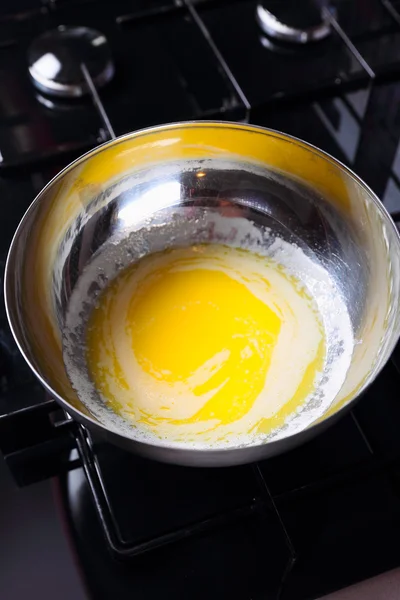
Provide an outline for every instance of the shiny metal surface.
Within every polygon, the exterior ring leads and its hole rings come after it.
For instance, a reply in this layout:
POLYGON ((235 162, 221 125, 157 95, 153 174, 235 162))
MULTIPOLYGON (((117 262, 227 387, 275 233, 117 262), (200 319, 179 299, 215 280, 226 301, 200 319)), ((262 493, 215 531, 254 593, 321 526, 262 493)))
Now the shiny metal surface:
POLYGON ((28 51, 29 72, 33 83, 40 91, 50 95, 62 97, 79 97, 90 92, 86 79, 82 71, 82 64, 85 66, 95 86, 100 87, 109 82, 114 74, 114 67, 109 46, 106 38, 101 32, 85 27, 60 26, 56 29, 45 33, 33 41, 28 51))
POLYGON ((331 32, 331 28, 330 23, 326 16, 321 14, 321 22, 306 28, 299 28, 284 22, 276 16, 262 3, 258 3, 256 10, 256 15, 258 23, 265 33, 273 38, 287 42, 298 44, 305 44, 325 39, 331 32))
MULTIPOLYGON (((124 136, 95 149, 65 169, 37 197, 21 222, 11 246, 6 268, 5 291, 7 313, 13 333, 22 353, 44 386, 73 417, 120 446, 163 461, 191 465, 223 465, 249 462, 277 454, 309 439, 338 417, 374 379, 387 360, 400 334, 400 238, 395 226, 377 198, 351 171, 321 151, 291 137, 261 128, 238 124, 199 122, 158 127, 124 136), (158 249, 200 241, 221 241, 233 245, 242 245, 239 233, 243 221, 262 234, 257 237, 260 250, 269 246, 272 234, 303 250, 305 256, 328 272, 347 308, 355 340, 351 363, 344 382, 332 405, 309 426, 301 430, 290 428, 283 431, 281 438, 252 446, 218 449, 194 449, 140 438, 132 428, 130 432, 104 410, 100 412, 78 398, 68 379, 63 358, 63 337, 70 336, 69 320, 74 313, 80 316, 83 328, 92 303, 111 278, 128 264, 158 249)), ((76 357, 82 350, 82 339, 76 339, 76 357)))

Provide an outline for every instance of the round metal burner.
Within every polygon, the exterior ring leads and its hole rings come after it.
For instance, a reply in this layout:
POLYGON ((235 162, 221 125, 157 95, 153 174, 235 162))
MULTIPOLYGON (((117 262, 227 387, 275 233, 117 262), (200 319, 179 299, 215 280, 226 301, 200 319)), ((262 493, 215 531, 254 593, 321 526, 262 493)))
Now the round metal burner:
POLYGON ((50 95, 62 97, 78 97, 90 93, 82 68, 83 63, 86 67, 95 86, 100 87, 110 81, 114 74, 114 68, 108 43, 106 37, 98 31, 84 27, 59 26, 59 27, 35 39, 28 50, 29 72, 34 84, 40 91, 50 95))
POLYGON ((257 21, 264 32, 272 38, 287 42, 298 44, 305 44, 326 38, 331 32, 329 21, 324 17, 320 6, 316 0, 304 0, 300 3, 296 0, 287 0, 284 2, 279 2, 268 0, 264 0, 264 2, 258 4, 256 10, 257 21))

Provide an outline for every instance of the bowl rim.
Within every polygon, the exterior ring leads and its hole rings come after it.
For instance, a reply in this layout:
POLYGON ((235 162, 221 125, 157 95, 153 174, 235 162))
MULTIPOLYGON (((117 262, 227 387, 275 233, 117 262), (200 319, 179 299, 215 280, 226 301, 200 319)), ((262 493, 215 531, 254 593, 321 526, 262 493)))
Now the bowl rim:
POLYGON ((288 141, 320 157, 339 168, 366 192, 383 218, 387 226, 391 227, 400 250, 400 234, 389 212, 372 189, 349 167, 320 148, 295 136, 263 126, 232 121, 212 120, 189 120, 156 125, 129 132, 99 145, 86 152, 67 165, 60 171, 40 190, 26 210, 17 227, 10 243, 5 266, 3 287, 5 307, 8 323, 15 342, 22 356, 35 376, 48 393, 53 398, 72 416, 79 422, 99 432, 105 437, 117 437, 119 441, 129 445, 133 444, 139 447, 152 447, 162 449, 174 454, 184 451, 193 455, 206 453, 216 455, 265 447, 271 448, 276 447, 276 452, 271 451, 271 455, 280 453, 279 446, 302 435, 305 431, 317 433, 347 412, 379 375, 389 359, 400 337, 400 331, 393 339, 387 351, 387 358, 379 365, 371 379, 358 390, 353 398, 327 417, 322 417, 304 429, 274 440, 239 446, 193 448, 190 444, 169 442, 151 439, 144 441, 126 435, 116 427, 108 427, 90 415, 80 411, 53 389, 29 359, 15 330, 17 324, 11 306, 11 296, 13 289, 10 283, 14 254, 22 231, 30 215, 50 188, 76 167, 102 151, 134 138, 144 137, 149 134, 177 129, 197 127, 202 128, 218 127, 257 132, 272 137, 288 141))

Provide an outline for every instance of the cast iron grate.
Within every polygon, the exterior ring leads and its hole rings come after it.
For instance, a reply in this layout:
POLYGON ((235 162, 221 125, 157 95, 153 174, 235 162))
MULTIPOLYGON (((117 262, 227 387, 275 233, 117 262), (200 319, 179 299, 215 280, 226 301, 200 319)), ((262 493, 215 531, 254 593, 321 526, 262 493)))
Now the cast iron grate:
MULTIPOLYGON (((313 441, 292 453, 249 466, 226 469, 188 469, 152 463, 94 441, 83 427, 73 424, 73 434, 108 549, 114 557, 125 562, 166 547, 244 523, 255 523, 262 538, 274 540, 276 567, 274 576, 277 581, 271 598, 301 598, 302 581, 312 546, 307 539, 318 533, 319 514, 310 508, 322 497, 326 507, 331 501, 332 519, 344 517, 346 505, 339 506, 337 518, 333 501, 348 503, 350 516, 354 510, 354 528, 358 529, 357 512, 365 520, 364 511, 373 511, 379 495, 393 523, 393 539, 385 537, 387 548, 378 552, 385 554, 395 541, 395 532, 400 530, 397 475, 400 465, 400 453, 376 451, 368 437, 369 422, 363 427, 357 414, 353 410, 329 430, 313 441), (112 476, 116 469, 132 478, 128 484, 112 476), (209 503, 212 496, 214 504, 205 506, 202 502, 201 487, 204 483, 209 503), (158 506, 166 504, 166 511, 157 517, 156 505, 151 505, 154 497, 158 506), (360 489, 369 498, 364 508, 359 499, 360 489), (169 520, 168 511, 173 504, 173 521, 169 520), (220 505, 220 498, 225 495, 224 505, 220 505), (295 568, 299 559, 301 570, 295 568), (338 446, 341 438, 344 447, 338 446), (318 449, 322 456, 315 456, 318 449)), ((397 383, 399 376, 394 365, 390 363, 386 369, 397 383)), ((376 541, 380 524, 371 525, 370 536, 376 541)), ((376 403, 377 389, 372 390, 365 404, 376 403)), ((365 574, 352 566, 352 576, 362 579, 365 574)), ((369 559, 379 571, 380 564, 375 555, 369 559)), ((319 588, 315 581, 315 593, 326 593, 326 587, 319 588)), ((341 566, 339 557, 338 564, 346 577, 346 565, 341 566)), ((332 582, 332 589, 337 588, 337 582, 332 582)), ((374 572, 368 563, 369 575, 374 572)), ((360 406, 361 419, 365 416, 360 406)), ((365 545, 371 550, 366 539, 365 545)))

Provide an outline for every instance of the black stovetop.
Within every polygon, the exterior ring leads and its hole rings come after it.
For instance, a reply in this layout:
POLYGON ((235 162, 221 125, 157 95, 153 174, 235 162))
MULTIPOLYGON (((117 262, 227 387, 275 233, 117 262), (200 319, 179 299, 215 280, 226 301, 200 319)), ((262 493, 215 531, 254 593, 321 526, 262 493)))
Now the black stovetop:
MULTIPOLYGON (((285 455, 255 465, 226 469, 188 469, 149 462, 88 437, 83 429, 70 422, 34 380, 11 338, 2 301, 0 312, 0 448, 18 484, 23 485, 57 475, 62 502, 89 597, 148 600, 164 596, 178 599, 229 598, 241 600, 310 599, 399 565, 400 513, 400 345, 376 382, 349 414, 313 441, 285 455)), ((43 185, 73 158, 110 137, 111 132, 93 97, 58 101, 35 90, 28 76, 26 55, 31 41, 41 33, 60 25, 92 26, 107 36, 115 64, 115 78, 98 92, 102 106, 116 134, 159 123, 187 119, 219 119, 244 120, 284 131, 313 143, 352 167, 373 189, 396 218, 400 217, 400 3, 396 0, 334 0, 335 28, 327 39, 302 48, 274 41, 261 31, 255 19, 256 1, 116 0, 112 2, 68 0, 2 0, 0 10, 0 253, 1 274, 13 232, 26 208, 43 185)), ((294 5, 293 0, 269 0, 268 6, 287 1, 294 5)))

